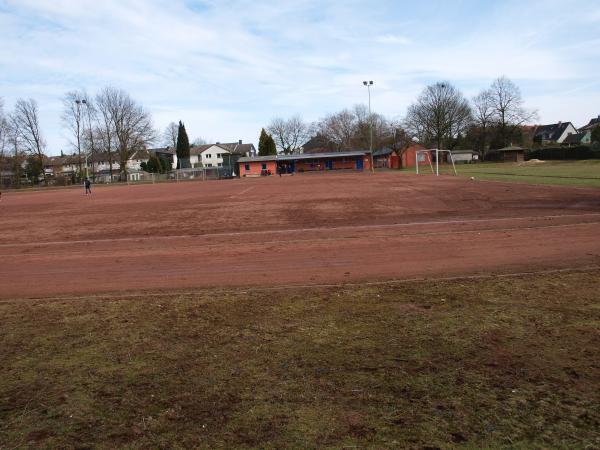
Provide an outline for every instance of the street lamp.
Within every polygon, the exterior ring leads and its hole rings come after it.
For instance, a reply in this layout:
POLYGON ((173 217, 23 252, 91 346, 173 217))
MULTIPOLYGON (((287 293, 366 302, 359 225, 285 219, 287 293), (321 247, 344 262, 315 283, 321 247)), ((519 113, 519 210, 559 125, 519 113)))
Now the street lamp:
POLYGON ((370 87, 374 85, 373 81, 363 81, 363 85, 367 87, 368 91, 368 97, 369 117, 370 139, 370 148, 371 170, 374 174, 373 146, 373 136, 372 123, 371 104, 370 87))

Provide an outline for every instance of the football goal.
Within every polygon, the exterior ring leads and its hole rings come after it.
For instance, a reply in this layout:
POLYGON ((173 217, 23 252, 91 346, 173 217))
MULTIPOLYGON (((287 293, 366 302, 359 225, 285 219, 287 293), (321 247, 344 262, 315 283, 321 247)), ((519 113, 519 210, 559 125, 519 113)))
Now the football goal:
POLYGON ((419 166, 423 163, 428 163, 431 169, 431 172, 437 176, 439 176, 440 172, 440 158, 446 158, 447 162, 451 162, 453 174, 457 175, 456 169, 453 156, 451 150, 433 149, 427 150, 420 150, 416 151, 416 161, 415 165, 416 169, 416 173, 419 174, 419 166), (435 170, 434 168, 432 160, 432 154, 435 154, 435 170))

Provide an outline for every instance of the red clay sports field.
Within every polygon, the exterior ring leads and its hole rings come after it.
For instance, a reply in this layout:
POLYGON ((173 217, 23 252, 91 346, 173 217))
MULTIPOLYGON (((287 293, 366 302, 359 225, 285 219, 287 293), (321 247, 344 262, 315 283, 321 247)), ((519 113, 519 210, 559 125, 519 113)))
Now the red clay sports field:
POLYGON ((152 290, 220 286, 315 284, 521 272, 600 265, 600 191, 594 188, 541 186, 472 180, 458 177, 415 176, 401 172, 312 175, 129 186, 95 186, 93 198, 84 197, 83 188, 29 192, 5 192, 0 203, 0 298, 26 298, 136 290, 152 290))

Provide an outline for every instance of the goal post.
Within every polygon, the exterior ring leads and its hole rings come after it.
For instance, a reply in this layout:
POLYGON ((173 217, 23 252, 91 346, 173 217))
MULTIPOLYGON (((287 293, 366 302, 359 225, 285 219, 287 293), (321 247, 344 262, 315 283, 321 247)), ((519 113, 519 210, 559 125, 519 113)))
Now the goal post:
POLYGON ((427 150, 416 150, 416 159, 415 163, 416 167, 416 174, 419 174, 419 164, 424 160, 419 157, 420 154, 423 154, 429 163, 432 173, 439 177, 439 159, 441 155, 448 154, 450 161, 452 165, 452 169, 455 175, 457 175, 456 167, 453 156, 451 150, 435 149, 431 149, 427 150), (435 151, 435 171, 431 160, 431 153, 435 151))

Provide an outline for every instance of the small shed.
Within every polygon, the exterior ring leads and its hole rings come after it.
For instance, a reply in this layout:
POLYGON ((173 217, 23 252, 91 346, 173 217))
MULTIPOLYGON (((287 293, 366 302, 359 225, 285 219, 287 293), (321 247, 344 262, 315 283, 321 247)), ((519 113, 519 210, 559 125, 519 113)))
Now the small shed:
MULTIPOLYGON (((471 163, 479 161, 479 153, 474 150, 464 150, 452 150, 451 153, 454 163, 471 163)), ((446 156, 447 159, 446 162, 451 163, 452 162, 451 157, 449 152, 446 156)))
POLYGON ((487 159, 489 160, 503 162, 520 162, 524 161, 524 156, 526 149, 521 147, 513 146, 510 146, 498 149, 489 150, 487 154, 487 159))

